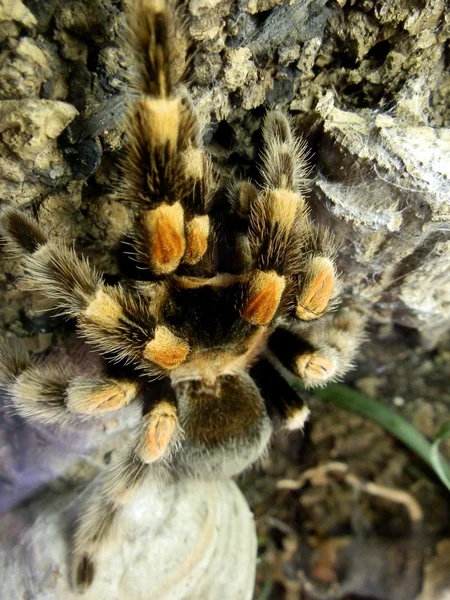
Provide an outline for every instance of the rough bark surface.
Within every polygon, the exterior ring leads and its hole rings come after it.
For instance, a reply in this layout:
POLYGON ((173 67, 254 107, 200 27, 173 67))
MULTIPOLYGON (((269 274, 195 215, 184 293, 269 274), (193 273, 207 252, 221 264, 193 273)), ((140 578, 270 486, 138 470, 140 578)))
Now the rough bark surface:
MULTIPOLYGON (((186 3, 190 34, 195 51, 190 87, 215 164, 224 176, 258 178, 257 157, 261 121, 267 108, 289 109, 310 146, 313 172, 309 202, 317 219, 327 221, 342 241, 339 262, 347 298, 359 303, 368 312, 370 336, 353 383, 394 405, 424 433, 432 438, 449 413, 448 379, 450 308, 450 11, 446 0, 191 0, 186 3)), ((299 436, 278 442, 263 470, 244 485, 258 519, 262 559, 257 586, 272 584, 272 598, 352 598, 357 594, 389 599, 443 599, 450 586, 445 578, 449 504, 433 477, 374 426, 314 400, 312 422, 302 451, 299 436), (422 533, 408 527, 409 520, 379 500, 355 505, 351 485, 332 474, 310 481, 302 493, 275 489, 277 478, 298 480, 299 471, 332 461, 343 461, 358 479, 405 490, 423 506, 422 533), (402 559, 409 567, 408 587, 401 587, 402 559), (396 557, 396 552, 412 546, 415 550, 396 557), (372 579, 367 564, 373 565, 372 579)), ((106 273, 116 274, 114 248, 132 223, 130 208, 120 203, 113 192, 124 138, 123 117, 126 103, 128 58, 120 43, 125 21, 126 0, 0 0, 0 202, 33 213, 47 233, 72 242, 106 273)), ((90 480, 126 435, 127 415, 119 422, 106 422, 91 430, 61 439, 59 432, 32 428, 3 411, 1 425, 1 501, 4 508, 36 493, 37 488, 50 483, 72 487, 90 480), (39 453, 48 437, 57 440, 61 452, 39 453), (84 459, 93 443, 101 448, 91 459, 84 459)), ((22 338, 29 350, 43 356, 67 346, 68 326, 38 310, 38 301, 16 280, 21 270, 0 254, 0 332, 22 338)))

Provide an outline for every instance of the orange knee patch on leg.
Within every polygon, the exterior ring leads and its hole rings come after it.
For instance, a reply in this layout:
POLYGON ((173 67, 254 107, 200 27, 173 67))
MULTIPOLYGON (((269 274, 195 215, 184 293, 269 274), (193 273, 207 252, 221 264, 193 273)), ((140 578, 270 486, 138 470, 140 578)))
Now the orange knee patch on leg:
POLYGON ((150 256, 151 266, 156 274, 164 274, 172 272, 179 264, 184 253, 185 248, 184 227, 184 212, 181 204, 178 202, 172 205, 162 205, 155 209, 146 212, 141 220, 151 249, 150 256))
POLYGON ((284 278, 273 271, 269 272, 256 271, 251 276, 241 315, 244 319, 255 325, 267 325, 273 317, 279 305, 286 283, 284 278))
POLYGON ((255 186, 249 182, 241 182, 236 189, 236 193, 235 208, 239 215, 243 217, 248 217, 250 213, 252 207, 257 201, 258 196, 258 192, 255 186))
POLYGON ((177 147, 180 124, 181 105, 179 99, 157 99, 146 96, 139 102, 139 110, 141 117, 142 127, 146 132, 148 139, 151 139, 154 146, 163 146, 168 145, 171 150, 177 147))
POLYGON ((67 389, 67 406, 70 411, 75 413, 84 414, 102 413, 117 410, 129 404, 135 397, 138 391, 138 386, 135 382, 108 380, 110 381, 99 381, 81 377, 75 377, 70 383, 67 389))
POLYGON ((334 268, 332 263, 329 259, 321 257, 314 257, 308 266, 308 272, 302 293, 298 296, 296 304, 296 314, 298 318, 307 321, 319 318, 327 308, 329 301, 334 289, 334 268))
POLYGON ((334 375, 336 371, 336 362, 330 357, 323 355, 319 352, 314 352, 299 356, 296 360, 296 364, 298 375, 310 385, 319 385, 323 383, 334 375))
POLYGON ((272 224, 277 224, 287 235, 298 219, 305 221, 307 212, 305 200, 299 194, 287 189, 276 189, 268 192, 265 200, 267 207, 267 214, 268 218, 272 224))
POLYGON ((114 296, 105 288, 101 285, 98 289, 93 299, 91 300, 82 314, 82 318, 103 328, 109 330, 114 330, 124 315, 120 304, 114 296))
POLYGON ((203 215, 194 218, 186 224, 186 248, 184 257, 184 261, 189 264, 196 264, 203 256, 207 250, 210 227, 209 217, 207 215, 203 215))
POLYGON ((164 326, 158 326, 155 331, 154 339, 147 344, 144 350, 144 357, 149 360, 166 369, 172 369, 179 365, 186 357, 189 351, 189 344, 177 336, 164 326))
POLYGON ((141 458, 144 462, 149 463, 153 462, 163 455, 172 438, 174 431, 177 419, 176 409, 174 405, 165 401, 160 401, 146 416, 146 431, 139 452, 141 458))
POLYGON ((187 179, 194 179, 195 181, 199 181, 203 178, 205 171, 204 164, 205 156, 203 151, 197 148, 191 146, 183 152, 182 159, 182 163, 184 172, 187 179))

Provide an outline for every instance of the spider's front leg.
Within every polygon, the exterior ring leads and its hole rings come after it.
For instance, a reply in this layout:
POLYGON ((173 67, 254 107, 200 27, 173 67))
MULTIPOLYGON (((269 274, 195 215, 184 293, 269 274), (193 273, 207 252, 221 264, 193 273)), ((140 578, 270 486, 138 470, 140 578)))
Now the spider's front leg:
POLYGON ((101 475, 97 489, 90 497, 76 527, 72 560, 72 579, 74 587, 81 591, 90 586, 94 577, 96 556, 108 543, 114 543, 114 535, 120 523, 120 513, 143 484, 147 478, 151 479, 152 485, 166 485, 173 477, 169 466, 172 453, 177 449, 182 438, 182 432, 177 421, 175 398, 173 391, 167 380, 153 385, 152 398, 147 412, 143 416, 138 426, 131 446, 122 451, 118 459, 101 475), (163 460, 156 460, 164 453, 163 460))
POLYGON ((215 187, 211 161, 201 148, 201 138, 194 110, 186 91, 180 88, 180 65, 185 61, 178 48, 185 46, 181 40, 181 29, 171 3, 148 0, 135 0, 130 19, 131 44, 140 74, 135 86, 141 95, 131 109, 128 122, 128 144, 126 157, 123 164, 123 176, 121 190, 124 200, 137 204, 140 210, 134 243, 135 260, 157 277, 172 274, 181 264, 196 265, 206 253, 210 231, 209 211, 215 187))
MULTIPOLYGON (((34 290, 41 292, 52 307, 66 315, 77 319, 79 331, 93 345, 115 363, 119 360, 133 363, 137 368, 159 376, 183 361, 189 350, 189 345, 164 325, 157 323, 159 306, 163 301, 164 291, 157 284, 153 294, 146 296, 129 292, 123 288, 106 286, 101 276, 73 251, 62 244, 48 241, 35 222, 18 211, 9 209, 3 212, 0 219, 1 234, 8 250, 23 261, 28 284, 34 290)), ((60 368, 32 364, 27 354, 17 345, 9 347, 5 344, 0 353, 0 376, 16 410, 29 420, 51 423, 65 423, 77 416, 86 417, 98 415, 125 407, 139 395, 141 388, 140 377, 110 377, 101 374, 85 375, 74 367, 60 368)), ((154 458, 158 459, 171 439, 172 422, 176 409, 174 400, 169 408, 166 403, 149 411, 147 418, 149 422, 148 442, 154 458)))
POLYGON ((96 349, 110 360, 131 362, 151 375, 160 375, 180 364, 186 357, 189 351, 189 343, 178 336, 158 320, 159 310, 165 299, 166 291, 164 285, 155 283, 149 296, 117 286, 106 285, 101 274, 91 267, 86 259, 78 257, 73 250, 60 243, 47 240, 36 224, 18 211, 9 209, 3 212, 0 221, 1 233, 9 249, 22 256, 26 280, 32 290, 40 292, 54 309, 69 317, 77 319, 79 331, 96 349))
POLYGON ((332 305, 337 293, 338 284, 332 258, 333 253, 331 236, 326 231, 314 228, 309 217, 309 210, 303 192, 307 182, 308 166, 304 145, 292 135, 289 120, 281 113, 275 111, 268 114, 263 125, 264 150, 261 170, 263 179, 263 189, 260 193, 250 183, 243 183, 236 187, 233 199, 236 214, 247 216, 248 222, 247 234, 239 236, 237 253, 240 260, 247 264, 251 263, 253 270, 250 274, 247 293, 248 299, 243 308, 242 316, 255 325, 266 325, 271 323, 280 306, 282 314, 291 313, 303 321, 312 321, 323 315, 332 305))
POLYGON ((287 367, 302 378, 308 387, 313 387, 341 377, 348 371, 363 337, 364 320, 358 312, 344 309, 336 317, 325 314, 336 308, 340 285, 334 265, 335 246, 332 236, 328 230, 310 220, 305 200, 302 193, 306 187, 308 170, 305 151, 302 143, 293 136, 288 118, 277 111, 268 114, 263 125, 264 150, 262 168, 265 190, 259 202, 251 201, 249 237, 254 246, 259 245, 262 265, 270 265, 289 280, 292 308, 287 311, 292 320, 289 330, 280 328, 270 338, 269 345, 271 349, 287 367))
POLYGON ((286 275, 291 275, 294 293, 294 316, 301 321, 314 321, 335 306, 339 291, 339 281, 336 275, 334 261, 335 250, 333 237, 327 229, 310 221, 309 212, 304 195, 308 185, 308 156, 304 143, 293 135, 289 119, 282 113, 274 111, 267 115, 263 127, 264 150, 261 170, 265 187, 265 202, 267 212, 273 211, 271 236, 273 252, 277 254, 286 275), (285 242, 280 245, 280 238, 285 242))
MULTIPOLYGON (((254 324, 267 325, 278 316, 284 317, 283 325, 273 333, 269 341, 269 347, 285 366, 302 378, 309 388, 341 377, 348 371, 363 336, 364 319, 354 311, 343 310, 338 316, 326 316, 327 312, 336 307, 340 286, 333 260, 335 250, 332 236, 327 229, 316 225, 310 220, 308 208, 302 192, 306 186, 308 170, 305 150, 300 141, 293 136, 288 118, 275 110, 267 115, 263 127, 264 151, 261 171, 264 185, 262 193, 246 182, 237 186, 234 195, 234 206, 237 214, 248 218, 248 232, 238 240, 247 264, 250 256, 255 270, 251 272, 247 296, 242 315, 254 324)), ((278 411, 285 422, 296 403, 293 395, 284 407, 280 406, 278 411)), ((255 377, 265 379, 263 371, 255 370, 255 377)), ((277 404, 276 394, 271 394, 271 403, 277 404)))

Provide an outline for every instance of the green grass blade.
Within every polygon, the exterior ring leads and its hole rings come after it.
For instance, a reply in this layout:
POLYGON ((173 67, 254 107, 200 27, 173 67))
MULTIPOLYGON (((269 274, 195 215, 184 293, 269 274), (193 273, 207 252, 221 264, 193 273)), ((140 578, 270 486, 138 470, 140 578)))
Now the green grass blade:
POLYGON ((437 435, 436 438, 431 447, 431 456, 430 456, 433 467, 435 471, 446 486, 450 492, 450 480, 448 470, 446 470, 446 465, 448 468, 448 463, 442 457, 439 452, 439 446, 441 442, 446 439, 450 439, 450 422, 445 422, 442 426, 437 435))
MULTIPOLYGON (((354 412, 376 423, 394 436, 414 452, 434 471, 446 488, 450 491, 450 464, 439 454, 439 445, 442 440, 450 438, 450 423, 446 423, 441 429, 434 443, 432 443, 397 413, 380 402, 359 391, 342 384, 329 384, 326 388, 314 390, 314 394, 326 401, 354 412)), ((288 378, 292 386, 299 391, 304 392, 305 388, 300 380, 288 378)))

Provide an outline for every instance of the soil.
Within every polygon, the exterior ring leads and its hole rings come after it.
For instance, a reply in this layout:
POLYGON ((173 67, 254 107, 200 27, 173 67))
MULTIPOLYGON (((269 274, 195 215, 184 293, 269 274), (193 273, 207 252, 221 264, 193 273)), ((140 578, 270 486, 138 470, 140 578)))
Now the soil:
MULTIPOLYGON (((375 424, 315 397, 308 400, 312 415, 304 433, 294 433, 277 439, 268 459, 257 472, 243 479, 242 486, 256 517, 260 559, 255 599, 274 598, 310 600, 335 599, 431 600, 445 598, 450 588, 448 556, 444 556, 449 541, 450 505, 448 492, 424 463, 375 424), (369 482, 377 485, 371 490, 369 482)), ((440 426, 448 420, 450 397, 448 390, 448 365, 450 338, 446 338, 431 352, 406 342, 403 331, 395 344, 386 345, 372 336, 364 346, 361 366, 351 376, 348 383, 377 398, 410 421, 427 437, 434 439, 440 426)), ((450 452, 442 444, 441 451, 448 457, 450 452)))

